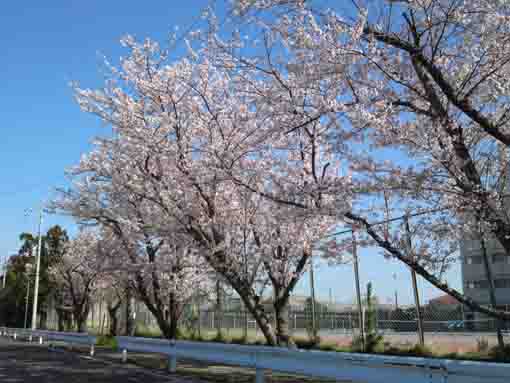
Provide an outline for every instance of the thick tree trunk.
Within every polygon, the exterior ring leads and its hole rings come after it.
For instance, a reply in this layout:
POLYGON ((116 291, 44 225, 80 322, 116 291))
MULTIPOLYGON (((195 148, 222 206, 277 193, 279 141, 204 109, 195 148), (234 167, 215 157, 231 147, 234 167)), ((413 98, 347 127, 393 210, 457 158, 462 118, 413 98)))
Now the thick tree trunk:
POLYGON ((77 332, 81 333, 86 332, 88 331, 87 322, 88 316, 90 308, 88 302, 86 301, 79 304, 77 303, 75 304, 73 312, 75 321, 76 321, 77 332))
POLYGON ((58 326, 58 331, 61 332, 65 331, 65 313, 64 311, 60 309, 56 309, 58 326))
POLYGON ((73 322, 72 313, 70 312, 65 312, 65 331, 71 331, 73 327, 73 322))
POLYGON ((177 337, 178 328, 177 324, 178 320, 174 314, 169 313, 167 321, 165 318, 163 312, 159 312, 153 313, 164 338, 169 339, 176 339, 177 337))
POLYGON ((87 332, 88 328, 87 327, 87 320, 88 312, 83 313, 81 312, 79 313, 75 313, 75 318, 77 326, 77 332, 82 333, 87 332))
POLYGON ((125 316, 125 335, 128 336, 134 336, 135 332, 135 325, 133 315, 132 297, 132 293, 130 289, 129 288, 126 295, 125 316))
POLYGON ((177 339, 178 335, 178 323, 182 311, 182 307, 179 302, 175 294, 176 293, 171 292, 169 299, 169 321, 170 333, 171 339, 177 339))
POLYGON ((274 329, 271 325, 267 315, 264 311, 262 305, 251 295, 245 294, 243 289, 240 289, 238 292, 241 298, 245 304, 246 308, 251 314, 254 318, 259 328, 263 334, 266 340, 267 345, 272 346, 277 346, 277 340, 274 329))
POLYGON ((289 306, 288 299, 282 300, 277 299, 274 303, 274 307, 276 320, 276 338, 278 346, 288 347, 292 347, 295 345, 290 335, 289 326, 289 306))
POLYGON ((119 322, 117 313, 120 306, 121 305, 110 306, 109 304, 108 308, 109 322, 109 335, 112 336, 117 336, 119 326, 118 323, 119 322))
POLYGON ((170 312, 170 320, 169 327, 170 331, 169 335, 170 339, 177 339, 178 335, 178 316, 176 312, 170 312))

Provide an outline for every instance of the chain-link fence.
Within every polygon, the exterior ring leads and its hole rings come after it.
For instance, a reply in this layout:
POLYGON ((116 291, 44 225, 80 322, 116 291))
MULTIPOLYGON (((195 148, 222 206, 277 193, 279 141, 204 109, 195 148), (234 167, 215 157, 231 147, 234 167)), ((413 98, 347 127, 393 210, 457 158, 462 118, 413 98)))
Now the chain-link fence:
MULTIPOLYGON (((425 306, 421 308, 423 323, 423 329, 425 333, 491 332, 495 332, 497 327, 497 321, 493 319, 472 319, 474 314, 465 312, 460 305, 444 310, 425 306)), ((374 312, 375 330, 382 333, 403 332, 418 332, 418 327, 417 313, 415 307, 407 307, 390 310, 376 306, 374 312)), ((315 324, 317 330, 327 332, 337 332, 342 333, 356 331, 360 328, 360 319, 357 310, 341 312, 324 312, 316 313, 315 324)), ((231 312, 225 312, 220 315, 214 311, 201 311, 200 316, 200 328, 205 329, 216 329, 220 320, 221 327, 228 330, 242 329, 245 325, 245 313, 241 311, 231 312)), ((305 332, 312 324, 312 319, 310 314, 302 311, 294 311, 289 313, 289 327, 291 332, 305 332)), ((256 329, 256 321, 248 314, 248 328, 256 329)), ((366 310, 363 307, 361 322, 367 327, 366 310)), ((510 332, 510 321, 502 322, 502 329, 510 332)), ((268 314, 270 321, 274 321, 274 315, 268 314)))

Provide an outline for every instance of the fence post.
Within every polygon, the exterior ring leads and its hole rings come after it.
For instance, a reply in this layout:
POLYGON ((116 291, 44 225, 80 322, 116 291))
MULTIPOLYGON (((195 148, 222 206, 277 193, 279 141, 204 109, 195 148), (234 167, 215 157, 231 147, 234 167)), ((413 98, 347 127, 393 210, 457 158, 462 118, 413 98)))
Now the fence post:
POLYGON ((122 351, 122 363, 126 363, 127 361, 127 351, 128 350, 124 349, 122 351))
POLYGON ((95 346, 92 342, 90 350, 90 356, 93 357, 95 353, 95 346))
POLYGON ((16 340, 17 338, 17 334, 18 333, 14 332, 13 339, 16 340))
POLYGON ((43 339, 41 335, 39 338, 39 344, 42 345, 43 343, 43 339))

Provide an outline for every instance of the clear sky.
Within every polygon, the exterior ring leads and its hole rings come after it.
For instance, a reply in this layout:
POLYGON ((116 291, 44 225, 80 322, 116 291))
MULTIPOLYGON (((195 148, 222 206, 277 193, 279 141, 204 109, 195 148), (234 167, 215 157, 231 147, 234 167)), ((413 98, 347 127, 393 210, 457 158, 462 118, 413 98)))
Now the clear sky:
MULTIPOLYGON (((36 211, 50 197, 53 187, 66 185, 64 170, 78 161, 81 154, 89 150, 92 137, 106 132, 97 119, 81 112, 73 100, 69 82, 76 81, 87 87, 101 86, 100 66, 105 55, 115 64, 122 53, 119 40, 126 32, 138 38, 150 37, 163 42, 176 26, 183 30, 189 27, 207 4, 207 0, 155 0, 144 2, 133 1, 65 0, 40 1, 39 0, 3 2, 0 14, 0 44, 2 52, 0 62, 0 167, 1 171, 0 194, 0 258, 19 247, 18 235, 24 231, 36 231, 37 218, 34 212, 31 217, 24 217, 24 210, 30 207, 36 211)), ((399 302, 411 303, 410 274, 403 266, 385 260, 373 250, 364 250, 361 259, 361 281, 363 285, 369 280, 373 281, 376 294, 385 302, 392 296, 395 288, 400 289, 399 302), (397 282, 392 279, 392 272, 397 272, 397 282)), ((330 288, 334 299, 341 301, 353 300, 354 294, 351 265, 334 268, 320 267, 317 274, 317 288, 319 297, 328 298, 330 288)), ((71 220, 65 217, 51 216, 44 219, 43 230, 58 222, 73 234, 75 230, 71 220)), ((437 291, 422 283, 422 296, 426 299, 439 295, 437 291)), ((460 286, 460 274, 453 272, 449 281, 451 285, 460 286)), ((306 278, 296 291, 302 295, 309 290, 306 278)))

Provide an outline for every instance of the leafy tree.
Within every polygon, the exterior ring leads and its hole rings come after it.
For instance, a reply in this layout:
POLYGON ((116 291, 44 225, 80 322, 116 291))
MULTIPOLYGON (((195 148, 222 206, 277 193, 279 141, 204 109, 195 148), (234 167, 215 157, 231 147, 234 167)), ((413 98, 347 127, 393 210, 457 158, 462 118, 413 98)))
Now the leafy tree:
MULTIPOLYGON (((31 325, 31 318, 35 276, 35 263, 39 238, 30 233, 23 232, 19 237, 22 242, 17 254, 9 258, 8 269, 6 281, 6 289, 0 293, 0 320, 19 327, 23 327, 27 288, 29 279, 30 285, 28 325, 31 325), (26 273, 27 265, 33 265, 29 275, 26 273)), ((48 275, 48 267, 57 262, 61 254, 63 244, 68 240, 66 232, 59 226, 57 225, 50 228, 42 238, 42 240, 38 302, 38 309, 39 327, 46 327, 46 322, 48 306, 48 301, 51 295, 58 291, 51 281, 48 275)))

